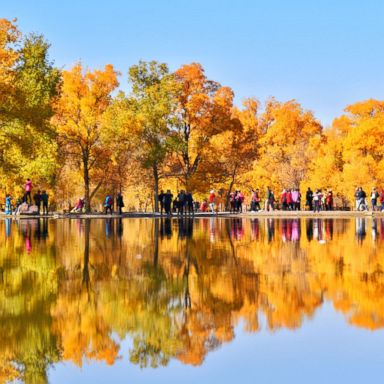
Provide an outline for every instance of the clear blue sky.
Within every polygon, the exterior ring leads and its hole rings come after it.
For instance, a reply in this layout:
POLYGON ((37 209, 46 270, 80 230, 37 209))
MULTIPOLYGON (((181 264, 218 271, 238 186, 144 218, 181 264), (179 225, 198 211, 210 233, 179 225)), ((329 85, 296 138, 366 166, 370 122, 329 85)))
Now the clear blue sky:
MULTIPOLYGON (((129 66, 141 59, 167 62, 172 70, 183 64, 197 61, 203 65, 209 77, 233 88, 238 104, 244 97, 254 96, 263 101, 271 95, 283 101, 295 98, 306 108, 312 110, 324 124, 329 124, 348 104, 371 97, 383 99, 384 85, 384 0, 227 0, 106 0, 0 0, 0 17, 12 18, 17 17, 20 29, 24 32, 34 31, 43 33, 52 45, 51 54, 57 65, 68 68, 79 59, 89 67, 100 67, 109 61, 125 75, 129 66)), ((127 88, 126 81, 123 77, 121 83, 122 88, 127 88)))

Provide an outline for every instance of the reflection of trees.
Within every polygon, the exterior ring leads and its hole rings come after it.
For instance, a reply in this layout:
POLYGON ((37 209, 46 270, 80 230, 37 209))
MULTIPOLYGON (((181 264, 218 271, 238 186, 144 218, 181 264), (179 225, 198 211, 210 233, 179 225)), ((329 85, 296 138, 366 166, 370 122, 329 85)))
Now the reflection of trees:
POLYGON ((19 378, 28 383, 47 383, 47 368, 60 359, 57 336, 51 331, 52 321, 50 310, 57 296, 57 271, 55 263, 55 247, 50 247, 51 243, 42 247, 38 242, 34 241, 34 248, 25 250, 25 237, 30 236, 31 230, 36 230, 40 225, 40 221, 26 221, 19 226, 19 232, 13 228, 12 241, 2 242, 0 249, 0 261, 2 272, 2 279, 0 283, 0 333, 1 337, 0 352, 0 382, 7 381, 15 378, 19 378))
POLYGON ((20 377, 31 382, 47 382, 47 368, 59 359, 70 360, 81 366, 84 359, 98 359, 113 365, 119 354, 119 339, 131 337, 130 361, 143 367, 165 365, 174 357, 187 364, 201 364, 207 353, 234 338, 234 327, 241 318, 248 332, 260 330, 259 314, 265 315, 267 327, 272 330, 300 327, 304 319, 312 317, 324 300, 331 300, 337 310, 342 312, 351 324, 371 329, 384 328, 384 262, 383 221, 332 221, 328 220, 288 221, 259 220, 251 222, 243 219, 219 220, 185 218, 173 220, 127 220, 123 222, 88 221, 26 222, 11 226, 9 236, 0 240, 0 334, 2 342, 0 349, 0 375, 7 378, 20 377), (32 243, 25 243, 34 234, 32 243), (359 237, 363 226, 364 238, 359 237), (301 236, 302 228, 306 235, 301 236))

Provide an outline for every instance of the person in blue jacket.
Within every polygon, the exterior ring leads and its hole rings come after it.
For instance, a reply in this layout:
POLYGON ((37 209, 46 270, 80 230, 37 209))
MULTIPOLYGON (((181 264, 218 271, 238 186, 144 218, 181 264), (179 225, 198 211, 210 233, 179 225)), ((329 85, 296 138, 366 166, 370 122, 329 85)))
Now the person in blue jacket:
POLYGON ((12 197, 8 194, 6 194, 5 203, 5 214, 12 214, 12 197))

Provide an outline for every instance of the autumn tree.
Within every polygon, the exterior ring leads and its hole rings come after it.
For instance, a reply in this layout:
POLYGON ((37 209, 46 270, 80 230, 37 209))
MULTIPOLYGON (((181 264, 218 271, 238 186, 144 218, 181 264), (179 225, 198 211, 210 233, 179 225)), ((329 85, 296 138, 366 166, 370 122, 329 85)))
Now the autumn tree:
POLYGON ((16 183, 20 185, 25 177, 31 177, 36 182, 52 186, 56 168, 55 155, 57 151, 54 131, 50 125, 49 120, 53 113, 52 105, 58 95, 61 78, 60 72, 49 59, 49 45, 42 35, 30 34, 23 39, 15 25, 3 19, 0 22, 0 43, 1 47, 0 86, 1 91, 0 124, 1 128, 0 135, 1 178, 4 184, 9 188, 16 183))
POLYGON ((111 102, 111 94, 118 85, 117 74, 112 65, 106 65, 104 70, 84 71, 81 64, 77 64, 71 70, 63 72, 63 82, 61 95, 56 105, 56 113, 54 120, 59 138, 59 143, 65 152, 67 159, 81 168, 84 187, 84 194, 86 201, 86 212, 90 211, 92 198, 108 175, 107 168, 110 157, 108 149, 102 142, 101 137, 103 115, 111 102))
POLYGON ((207 78, 201 65, 197 63, 193 63, 188 65, 184 65, 175 72, 176 81, 179 86, 177 96, 178 107, 177 111, 178 117, 178 122, 175 127, 176 132, 175 137, 176 148, 172 163, 172 171, 175 176, 179 178, 187 190, 198 187, 198 181, 196 175, 201 164, 207 156, 207 148, 212 138, 230 128, 231 112, 233 101, 233 91, 228 87, 222 87, 219 83, 212 81, 207 78))
POLYGON ((9 111, 10 105, 10 96, 14 94, 15 90, 14 86, 15 78, 15 73, 14 68, 16 64, 19 54, 15 45, 19 42, 21 35, 16 26, 15 23, 5 19, 0 19, 0 124, 3 124, 5 117, 11 112, 9 111))
POLYGON ((168 66, 164 63, 159 63, 152 61, 147 63, 142 61, 129 69, 129 78, 132 88, 132 92, 130 97, 139 129, 137 133, 138 145, 136 150, 138 158, 143 168, 152 170, 153 184, 154 206, 156 212, 159 211, 158 199, 159 183, 160 179, 164 176, 163 167, 166 156, 170 149, 170 137, 171 129, 174 123, 176 106, 175 99, 176 84, 173 77, 169 72, 168 66))
POLYGON ((226 199, 227 206, 229 201, 229 196, 234 186, 238 183, 244 183, 245 179, 244 175, 252 168, 253 163, 257 156, 259 143, 258 142, 260 134, 259 130, 258 111, 259 104, 257 100, 253 99, 246 99, 243 103, 243 108, 241 109, 234 107, 232 112, 231 123, 228 130, 212 138, 211 143, 211 163, 208 159, 209 166, 207 168, 208 175, 210 170, 217 174, 216 179, 219 185, 225 185, 226 199))
POLYGON ((301 182, 306 178, 310 159, 313 154, 312 150, 317 144, 323 128, 310 111, 304 111, 300 104, 293 100, 283 103, 272 99, 267 102, 264 113, 260 117, 260 131, 259 149, 260 157, 254 164, 251 181, 255 184, 269 185, 276 188, 291 187, 299 187, 301 182))

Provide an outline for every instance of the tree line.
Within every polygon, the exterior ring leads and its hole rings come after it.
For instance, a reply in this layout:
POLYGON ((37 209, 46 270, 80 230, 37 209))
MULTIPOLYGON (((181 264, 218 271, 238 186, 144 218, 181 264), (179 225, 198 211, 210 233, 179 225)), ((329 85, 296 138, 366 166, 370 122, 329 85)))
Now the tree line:
POLYGON ((68 69, 58 69, 49 57, 49 44, 42 35, 34 34, 23 35, 18 29, 15 21, 0 19, 0 177, 3 193, 20 194, 24 180, 28 177, 37 185, 49 190, 59 206, 84 195, 87 211, 107 193, 124 192, 127 202, 135 207, 150 200, 154 210, 158 211, 158 194, 160 188, 185 189, 203 197, 212 188, 218 190, 224 202, 234 188, 246 190, 257 187, 264 191, 268 185, 278 193, 283 188, 332 188, 345 204, 351 204, 356 186, 367 188, 384 186, 384 101, 370 99, 347 106, 344 113, 333 121, 330 127, 324 127, 311 111, 306 110, 295 100, 281 102, 272 97, 262 104, 257 98, 247 98, 240 107, 234 104, 234 93, 232 89, 208 78, 201 63, 190 63, 171 71, 166 63, 140 61, 128 69, 129 92, 119 90, 119 73, 111 64, 92 70, 79 63, 68 69))

